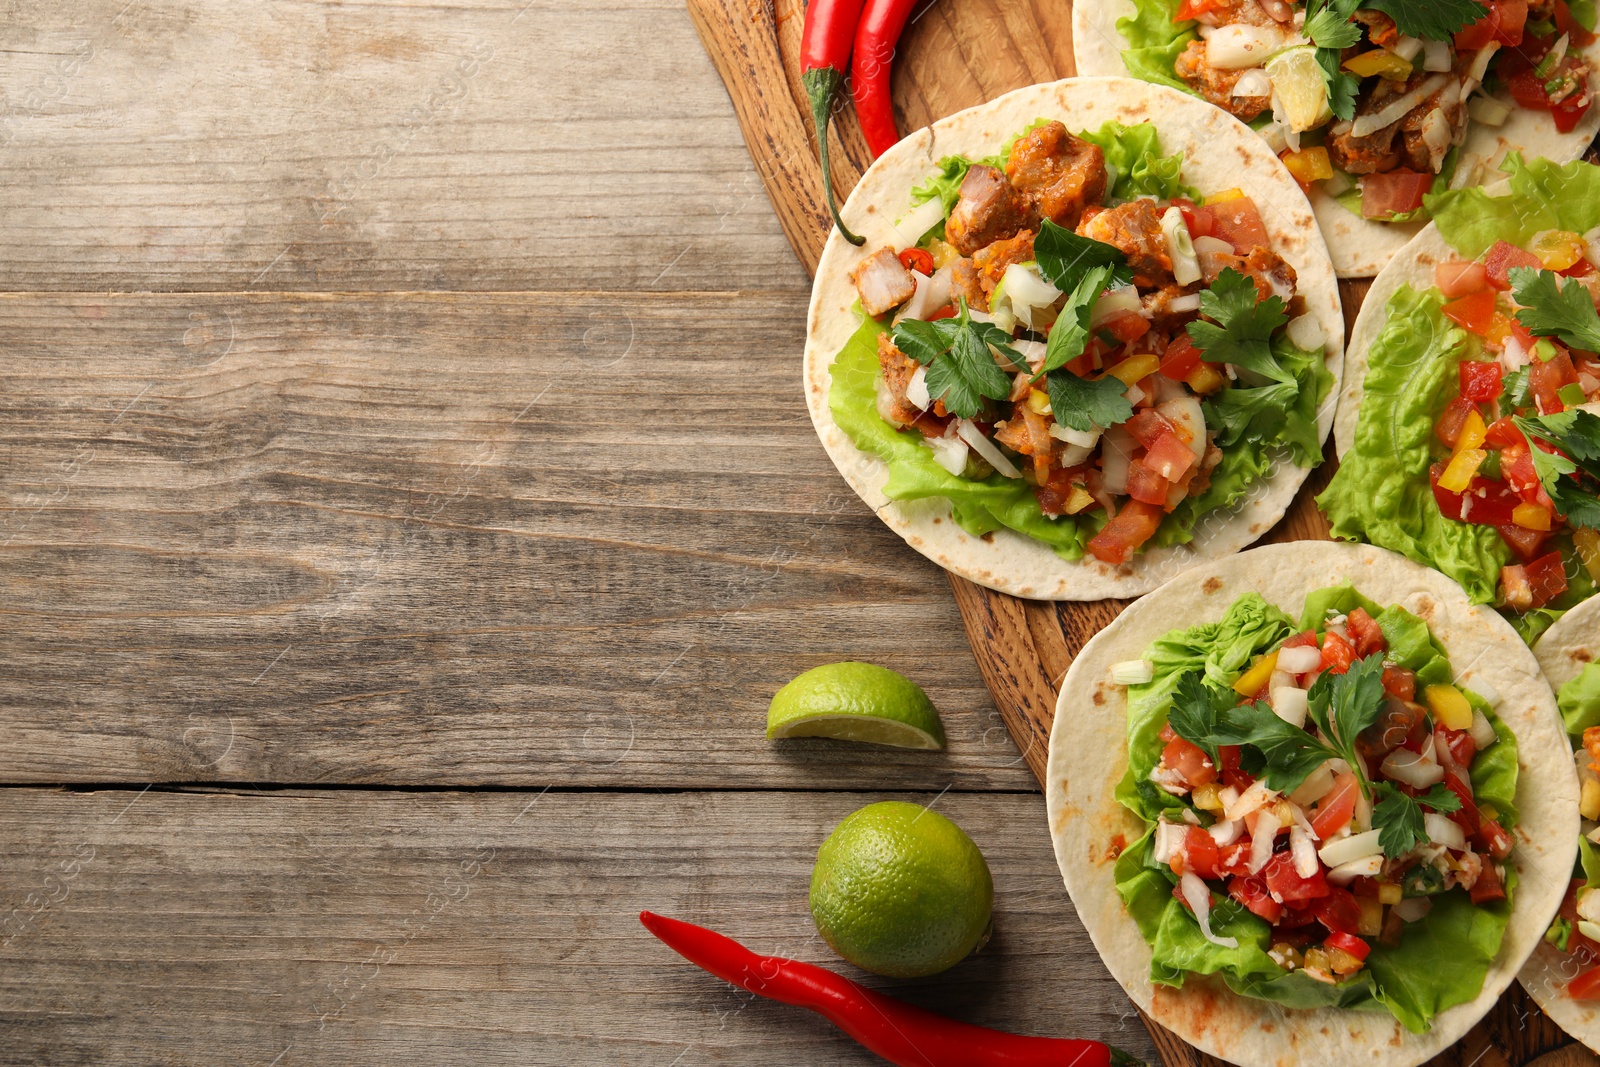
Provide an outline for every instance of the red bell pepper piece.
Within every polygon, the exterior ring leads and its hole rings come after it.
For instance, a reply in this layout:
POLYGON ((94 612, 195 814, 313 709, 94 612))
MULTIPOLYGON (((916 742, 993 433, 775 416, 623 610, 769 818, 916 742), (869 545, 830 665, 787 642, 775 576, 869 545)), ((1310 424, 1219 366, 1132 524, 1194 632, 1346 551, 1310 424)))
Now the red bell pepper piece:
POLYGON ((1515 267, 1529 267, 1537 270, 1543 268, 1540 260, 1533 254, 1499 239, 1488 251, 1485 260, 1489 283, 1496 289, 1503 291, 1510 291, 1509 270, 1515 267))
POLYGON ((1475 402, 1488 402, 1500 396, 1503 391, 1503 367, 1498 361, 1491 362, 1468 360, 1461 362, 1458 366, 1461 396, 1475 402))
POLYGON ((733 940, 705 928, 645 911, 640 913, 640 922, 666 945, 702 969, 753 994, 819 1013, 871 1052, 901 1067, 1055 1067, 1062 1064, 1096 1067, 1138 1064, 1137 1060, 1099 1041, 1022 1036, 955 1021, 864 987, 821 967, 780 957, 758 955, 733 940))

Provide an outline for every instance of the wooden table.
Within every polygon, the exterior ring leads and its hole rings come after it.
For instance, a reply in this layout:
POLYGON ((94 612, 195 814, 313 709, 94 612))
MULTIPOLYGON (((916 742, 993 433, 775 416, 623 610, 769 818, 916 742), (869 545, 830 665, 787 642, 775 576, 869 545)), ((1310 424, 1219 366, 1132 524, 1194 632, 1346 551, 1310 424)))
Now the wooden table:
POLYGON ((1150 1040, 1091 949, 1058 879, 1035 786, 984 690, 943 575, 884 528, 839 479, 812 433, 799 388, 806 278, 779 230, 724 93, 679 0, 406 2, 18 0, 0 27, 0 824, 0 1062, 866 1065, 875 1061, 816 1018, 755 1000, 690 968, 644 934, 634 916, 644 907, 718 927, 758 948, 841 966, 816 936, 804 900, 814 849, 845 813, 882 797, 910 797, 955 817, 983 846, 997 881, 997 936, 981 955, 932 981, 872 984, 973 1021, 1041 1033, 1100 1035, 1148 1058, 1150 1040), (950 749, 937 755, 762 737, 770 693, 807 666, 850 657, 880 661, 922 682, 944 713, 950 749))

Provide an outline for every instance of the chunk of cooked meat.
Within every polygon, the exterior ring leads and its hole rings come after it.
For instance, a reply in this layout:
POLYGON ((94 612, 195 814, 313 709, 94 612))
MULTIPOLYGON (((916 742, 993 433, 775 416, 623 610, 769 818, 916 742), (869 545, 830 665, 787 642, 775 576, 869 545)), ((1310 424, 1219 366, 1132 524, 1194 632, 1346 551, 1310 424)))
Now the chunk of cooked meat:
POLYGON ((1077 229, 1081 235, 1115 246, 1125 253, 1134 276, 1133 283, 1141 288, 1154 288, 1174 282, 1170 255, 1161 226, 1162 209, 1149 199, 1136 199, 1106 210, 1096 213, 1077 229))
MULTIPOLYGON (((1444 156, 1453 145, 1463 138, 1468 119, 1468 110, 1459 90, 1459 83, 1448 83, 1425 99, 1397 123, 1400 140, 1399 148, 1405 165, 1421 173, 1438 173, 1441 169, 1444 156), (1424 132, 1434 127, 1434 144, 1430 146, 1424 132)), ((1458 59, 1458 68, 1470 65, 1469 56, 1458 59)), ((1413 75, 1413 82, 1421 76, 1413 75)))
POLYGON ((1198 292, 1198 285, 1180 286, 1174 283, 1162 286, 1141 296, 1141 303, 1155 333, 1174 333, 1198 316, 1198 310, 1173 311, 1170 305, 1177 298, 1198 292))
POLYGON ((1390 171, 1399 164, 1400 154, 1393 144, 1398 126, 1389 126, 1362 137, 1352 136, 1350 122, 1342 122, 1336 125, 1325 141, 1333 166, 1347 173, 1358 175, 1390 171))
POLYGON ((1281 297, 1287 303, 1293 302, 1296 293, 1297 275, 1292 266, 1267 247, 1255 247, 1246 257, 1224 253, 1204 253, 1199 256, 1203 282, 1208 286, 1214 283, 1225 269, 1232 269, 1253 279, 1259 292, 1258 301, 1274 295, 1281 297))
POLYGON ((1178 56, 1174 67, 1176 75, 1206 100, 1247 122, 1255 119, 1270 107, 1270 96, 1235 96, 1234 90, 1245 70, 1223 70, 1212 67, 1206 59, 1206 42, 1196 39, 1178 56))
POLYGON ((879 316, 910 299, 915 292, 915 281, 911 273, 899 260, 893 249, 885 246, 864 259, 850 272, 849 277, 856 287, 864 310, 873 317, 879 316))
POLYGON ((964 299, 970 309, 987 312, 989 308, 989 291, 984 289, 980 274, 972 259, 964 258, 954 262, 951 266, 952 304, 959 297, 964 299))
POLYGON ((968 256, 995 241, 1012 237, 1022 229, 1037 226, 1036 218, 1027 200, 999 170, 976 163, 968 171, 960 187, 958 200, 946 222, 946 239, 962 254, 968 256))
POLYGON ((900 426, 912 425, 923 412, 907 400, 907 388, 920 364, 899 350, 889 333, 879 334, 878 348, 882 385, 879 396, 879 413, 889 421, 900 426))
POLYGON ((1388 49, 1397 44, 1401 36, 1394 20, 1387 14, 1381 11, 1364 9, 1356 11, 1350 19, 1361 24, 1367 29, 1367 35, 1373 44, 1388 49))
POLYGON ((995 242, 975 254, 971 259, 988 303, 1008 266, 1033 260, 1035 231, 1029 229, 1013 238, 995 242))
POLYGON ((1106 194, 1107 181, 1104 154, 1099 147, 1072 134, 1061 121, 1052 121, 1025 134, 1013 144, 1006 170, 1008 179, 1025 197, 1035 215, 1070 229, 1075 228, 1085 207, 1100 202, 1106 194))
MULTIPOLYGON (((1460 97, 1460 81, 1448 81, 1395 123, 1360 138, 1353 136, 1351 122, 1336 123, 1326 141, 1332 164, 1350 174, 1385 173, 1403 164, 1423 173, 1437 173, 1445 153, 1464 129, 1468 118, 1465 103, 1460 97), (1431 150, 1423 135, 1424 129, 1443 122, 1444 126, 1433 135, 1437 144, 1431 150)), ((1376 114, 1400 95, 1413 91, 1437 74, 1419 70, 1403 83, 1379 78, 1366 91, 1356 107, 1356 118, 1376 114)), ((1458 68, 1470 65, 1470 56, 1458 57, 1458 68)))

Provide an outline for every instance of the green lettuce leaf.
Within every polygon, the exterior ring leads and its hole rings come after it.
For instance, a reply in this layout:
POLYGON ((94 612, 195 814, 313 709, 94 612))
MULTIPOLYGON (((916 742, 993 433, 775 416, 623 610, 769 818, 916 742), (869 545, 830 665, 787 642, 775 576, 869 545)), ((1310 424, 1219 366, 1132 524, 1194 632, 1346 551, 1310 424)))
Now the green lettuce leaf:
POLYGON ((1443 451, 1432 431, 1436 417, 1458 390, 1457 365, 1475 342, 1441 314, 1442 298, 1434 291, 1419 293, 1406 285, 1389 300, 1386 325, 1372 345, 1353 448, 1342 458, 1340 468, 1317 501, 1327 516, 1335 538, 1368 541, 1435 568, 1459 583, 1475 604, 1495 601, 1500 568, 1511 559, 1509 548, 1493 528, 1445 519, 1433 500, 1428 468, 1443 451))
POLYGON ((1518 152, 1509 153, 1500 170, 1510 175, 1510 194, 1493 197, 1477 186, 1427 195, 1424 202, 1445 240, 1467 259, 1476 259, 1499 239, 1524 248, 1536 232, 1549 229, 1573 230, 1582 233, 1600 224, 1600 167, 1577 161, 1561 165, 1541 158, 1525 164, 1518 152))
POLYGON ((1190 86, 1174 74, 1175 61, 1191 41, 1199 38, 1193 21, 1178 25, 1172 21, 1179 5, 1177 0, 1134 0, 1135 16, 1118 19, 1117 28, 1129 45, 1122 53, 1123 62, 1130 75, 1141 80, 1168 86, 1196 96, 1190 86))
POLYGON ((1580 739, 1585 729, 1600 725, 1600 663, 1590 663, 1576 676, 1563 685, 1558 692, 1558 705, 1567 731, 1575 741, 1580 739))
POLYGON ((1129 126, 1110 120, 1097 131, 1082 131, 1078 136, 1103 150, 1108 168, 1116 179, 1107 193, 1115 199, 1126 200, 1145 195, 1166 199, 1182 195, 1198 203, 1201 199, 1199 193, 1181 182, 1182 152, 1161 156, 1158 130, 1151 122, 1129 126))

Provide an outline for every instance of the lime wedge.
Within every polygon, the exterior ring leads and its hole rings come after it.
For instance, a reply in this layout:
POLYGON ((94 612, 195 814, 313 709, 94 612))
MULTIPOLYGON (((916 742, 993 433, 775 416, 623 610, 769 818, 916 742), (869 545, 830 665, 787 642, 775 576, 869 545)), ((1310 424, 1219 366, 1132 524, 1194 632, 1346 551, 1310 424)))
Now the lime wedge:
POLYGON ((1304 45, 1287 49, 1270 58, 1265 67, 1285 120, 1295 132, 1306 132, 1332 119, 1327 96, 1327 86, 1313 46, 1304 45))
POLYGON ((800 675, 781 688, 769 704, 767 738, 822 737, 918 749, 943 749, 946 740, 939 715, 922 688, 894 671, 868 663, 842 662, 816 667, 800 675))

